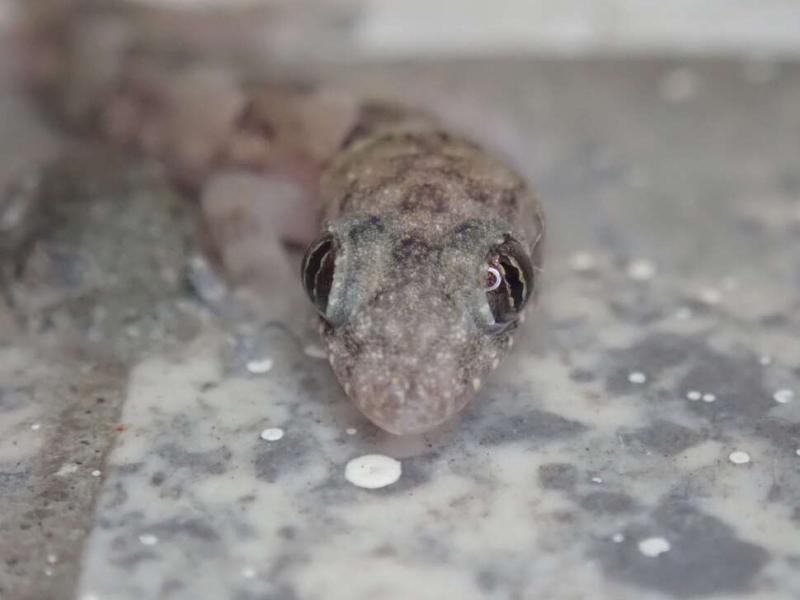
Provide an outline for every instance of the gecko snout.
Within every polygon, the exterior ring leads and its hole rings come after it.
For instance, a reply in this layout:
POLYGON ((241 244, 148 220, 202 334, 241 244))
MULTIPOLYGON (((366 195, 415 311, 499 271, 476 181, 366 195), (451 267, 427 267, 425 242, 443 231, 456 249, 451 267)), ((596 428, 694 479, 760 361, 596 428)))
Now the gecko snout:
POLYGON ((362 380, 351 395, 358 408, 374 423, 384 430, 397 435, 403 435, 423 433, 436 427, 448 419, 467 403, 473 395, 472 390, 459 390, 464 386, 454 385, 456 378, 440 372, 438 381, 433 381, 419 373, 411 373, 406 376, 391 376, 385 379, 371 380, 362 380), (439 384, 446 381, 446 385, 439 384))

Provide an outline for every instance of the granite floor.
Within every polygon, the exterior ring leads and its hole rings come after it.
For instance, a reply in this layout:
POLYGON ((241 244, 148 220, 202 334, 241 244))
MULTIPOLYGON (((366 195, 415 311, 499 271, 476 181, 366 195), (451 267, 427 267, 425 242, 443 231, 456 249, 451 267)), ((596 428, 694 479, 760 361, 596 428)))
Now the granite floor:
MULTIPOLYGON (((225 299, 195 251, 190 213, 150 164, 64 145, 4 76, 0 78, 0 175, 4 183, 24 165, 68 148, 67 157, 44 179, 59 226, 43 231, 21 280, 5 281, 0 309, 0 598, 11 600, 63 599, 414 600, 466 599, 643 600, 682 598, 791 600, 800 597, 800 66, 762 62, 574 61, 497 60, 330 68, 331 84, 433 106, 449 121, 508 153, 534 184, 549 211, 550 233, 545 292, 534 323, 476 400, 454 422, 426 436, 398 438, 377 431, 349 404, 303 324, 248 317, 225 299), (379 489, 360 488, 344 477, 348 460, 378 453, 401 461, 400 480, 379 489)), ((277 284, 268 305, 298 290, 277 284)))

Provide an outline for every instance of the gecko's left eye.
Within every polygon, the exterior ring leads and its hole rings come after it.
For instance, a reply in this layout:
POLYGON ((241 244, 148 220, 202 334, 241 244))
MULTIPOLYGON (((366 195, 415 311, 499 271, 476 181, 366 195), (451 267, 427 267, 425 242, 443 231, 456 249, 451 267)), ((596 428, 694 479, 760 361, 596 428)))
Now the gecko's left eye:
POLYGON ((513 240, 508 240, 495 248, 490 255, 487 270, 485 286, 489 306, 496 323, 503 324, 512 322, 524 307, 531 294, 534 273, 530 258, 519 243, 513 240))
POLYGON ((335 269, 336 245, 333 235, 325 234, 316 240, 307 250, 302 262, 302 280, 305 291, 318 311, 324 316, 327 311, 329 298, 333 283, 335 269))

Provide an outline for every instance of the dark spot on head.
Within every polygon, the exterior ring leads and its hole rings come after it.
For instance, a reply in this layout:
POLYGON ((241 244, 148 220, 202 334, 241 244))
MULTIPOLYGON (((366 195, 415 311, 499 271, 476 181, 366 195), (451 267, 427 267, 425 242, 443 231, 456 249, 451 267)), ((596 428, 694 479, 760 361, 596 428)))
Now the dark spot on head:
POLYGON ((297 535, 297 528, 290 526, 283 526, 278 529, 278 535, 283 539, 289 541, 296 539, 297 535))
POLYGON ((357 244, 363 236, 370 233, 375 232, 381 233, 385 231, 385 227, 380 216, 374 215, 369 215, 362 219, 349 230, 349 239, 357 244))
POLYGON ((749 590, 753 581, 769 558, 767 551, 757 545, 738 539, 731 527, 719 519, 705 514, 685 502, 666 502, 651 515, 652 521, 649 525, 632 527, 627 530, 625 543, 616 544, 606 540, 597 544, 595 555, 604 570, 609 576, 672 596, 682 598, 710 595, 740 594, 749 590), (671 550, 654 558, 645 556, 638 550, 638 543, 649 536, 662 536, 670 542, 671 550))
POLYGON ((542 486, 547 489, 554 489, 567 491, 574 488, 578 480, 579 475, 578 470, 575 466, 567 463, 550 463, 539 466, 539 480, 542 486))
POLYGON ((619 432, 619 438, 634 451, 641 453, 653 453, 664 456, 673 456, 703 441, 705 436, 693 430, 666 420, 655 420, 651 425, 628 432, 619 432))
POLYGON ((433 252, 433 248, 421 238, 414 236, 405 236, 392 248, 392 255, 393 259, 398 265, 403 266, 408 265, 413 266, 417 265, 433 252))
POLYGON ((153 474, 150 481, 153 486, 158 486, 162 484, 163 483, 165 479, 165 475, 164 473, 159 471, 153 474))
POLYGON ((442 189, 435 185, 428 183, 414 185, 410 188, 401 202, 400 207, 406 211, 424 211, 434 213, 442 213, 446 211, 448 207, 448 198, 442 189))
POLYGON ((579 503, 581 507, 594 514, 608 514, 615 515, 630 512, 636 508, 636 504, 632 498, 626 494, 600 491, 589 494, 579 499, 579 503))

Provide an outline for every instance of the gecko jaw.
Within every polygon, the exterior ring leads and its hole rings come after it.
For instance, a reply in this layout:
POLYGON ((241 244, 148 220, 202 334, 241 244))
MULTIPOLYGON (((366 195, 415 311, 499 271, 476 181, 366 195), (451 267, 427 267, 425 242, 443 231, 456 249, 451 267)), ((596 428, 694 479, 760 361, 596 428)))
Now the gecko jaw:
POLYGON ((380 392, 354 398, 355 403, 364 415, 380 428, 395 435, 410 435, 424 433, 433 429, 447 420, 461 407, 467 403, 469 399, 462 396, 453 402, 453 395, 449 401, 443 396, 436 402, 423 391, 414 392, 410 394, 404 391, 386 389, 380 392))

